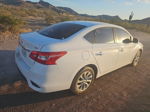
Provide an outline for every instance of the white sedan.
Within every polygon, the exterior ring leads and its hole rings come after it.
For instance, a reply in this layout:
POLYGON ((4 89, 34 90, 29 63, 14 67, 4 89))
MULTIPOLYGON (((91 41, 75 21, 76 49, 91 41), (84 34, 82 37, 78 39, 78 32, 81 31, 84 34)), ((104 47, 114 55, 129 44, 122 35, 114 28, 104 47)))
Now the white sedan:
POLYGON ((103 75, 129 64, 136 66, 138 63, 143 50, 143 45, 135 38, 125 29, 119 26, 114 25, 105 23, 88 21, 67 21, 69 22, 64 22, 52 25, 46 28, 36 32, 25 33, 20 35, 19 46, 17 47, 15 57, 17 66, 22 73, 26 79, 30 87, 35 90, 42 93, 59 91, 62 90, 71 89, 72 93, 79 94, 84 93, 93 83, 95 79, 103 75))

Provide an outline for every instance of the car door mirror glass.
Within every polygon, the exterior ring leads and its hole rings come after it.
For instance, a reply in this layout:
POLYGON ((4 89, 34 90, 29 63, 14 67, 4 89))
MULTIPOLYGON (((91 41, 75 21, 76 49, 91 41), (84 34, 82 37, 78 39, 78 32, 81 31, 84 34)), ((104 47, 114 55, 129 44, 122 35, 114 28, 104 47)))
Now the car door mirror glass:
POLYGON ((127 44, 132 42, 131 41, 130 39, 126 39, 122 41, 124 42, 123 43, 127 44))
POLYGON ((138 43, 138 39, 134 38, 133 39, 133 43, 138 43))

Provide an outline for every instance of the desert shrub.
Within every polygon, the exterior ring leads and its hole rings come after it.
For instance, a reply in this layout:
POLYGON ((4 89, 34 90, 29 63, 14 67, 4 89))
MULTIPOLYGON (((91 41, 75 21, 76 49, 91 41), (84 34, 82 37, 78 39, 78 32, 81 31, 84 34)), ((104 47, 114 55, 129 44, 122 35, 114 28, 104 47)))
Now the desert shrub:
POLYGON ((0 15, 0 31, 4 31, 2 32, 7 31, 9 31, 13 33, 16 32, 18 32, 21 27, 24 23, 21 19, 18 19, 12 16, 4 15, 0 15))
POLYGON ((72 20, 71 17, 67 16, 64 16, 59 18, 59 22, 70 21, 72 20))
POLYGON ((59 22, 69 21, 74 20, 74 19, 68 16, 59 15, 55 16, 54 16, 48 15, 50 16, 46 16, 45 19, 46 23, 51 24, 53 24, 59 22))
POLYGON ((130 29, 134 29, 139 30, 145 32, 150 33, 150 26, 145 24, 139 24, 126 22, 121 22, 119 23, 114 23, 116 24, 124 27, 130 29))
POLYGON ((0 4, 0 31, 6 31, 17 32, 21 28, 24 23, 21 19, 16 19, 18 18, 22 18, 22 19, 26 18, 25 20, 29 19, 31 17, 40 17, 48 24, 53 24, 59 22, 74 20, 81 20, 96 21, 105 22, 114 24, 122 26, 129 29, 136 29, 141 31, 150 33, 150 25, 138 24, 137 24, 130 22, 126 21, 122 21, 110 20, 112 21, 106 20, 102 20, 94 18, 89 17, 85 17, 77 15, 71 15, 64 13, 65 14, 56 13, 58 12, 51 10, 46 9, 48 8, 44 8, 32 5, 33 4, 27 4, 24 6, 17 6, 19 7, 8 5, 0 4))
POLYGON ((99 21, 104 22, 118 25, 128 29, 134 29, 145 32, 150 33, 150 25, 143 24, 139 24, 126 21, 115 21, 111 22, 113 21, 107 21, 109 20, 105 21, 107 20, 101 20, 99 21))
POLYGON ((45 18, 45 22, 48 24, 52 24, 56 23, 56 20, 54 16, 46 16, 45 18))

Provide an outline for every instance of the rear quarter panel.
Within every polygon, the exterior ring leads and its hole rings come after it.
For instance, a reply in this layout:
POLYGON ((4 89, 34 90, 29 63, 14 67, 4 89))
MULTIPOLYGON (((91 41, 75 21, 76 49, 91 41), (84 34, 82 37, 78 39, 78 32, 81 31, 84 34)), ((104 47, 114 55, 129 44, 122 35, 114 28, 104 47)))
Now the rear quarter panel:
POLYGON ((54 52, 61 51, 67 51, 67 54, 59 59, 58 59, 56 63, 57 63, 58 69, 60 70, 60 74, 56 74, 62 82, 63 81, 65 82, 63 83, 62 83, 66 89, 70 88, 72 82, 75 76, 79 71, 81 69, 87 65, 92 64, 96 65, 97 66, 95 58, 93 57, 92 50, 92 44, 91 44, 84 39, 83 40, 83 35, 77 35, 79 36, 72 39, 64 40, 58 44, 48 45, 44 47, 43 47, 42 51, 56 51, 54 52))

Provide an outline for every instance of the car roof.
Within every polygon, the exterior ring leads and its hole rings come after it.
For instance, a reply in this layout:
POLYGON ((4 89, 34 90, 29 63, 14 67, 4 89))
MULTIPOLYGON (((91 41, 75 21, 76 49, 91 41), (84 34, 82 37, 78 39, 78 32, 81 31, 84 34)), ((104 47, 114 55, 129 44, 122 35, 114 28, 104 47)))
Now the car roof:
POLYGON ((102 22, 90 21, 67 21, 64 23, 70 23, 83 25, 88 27, 97 26, 97 25, 102 26, 115 27, 122 28, 122 27, 115 25, 107 23, 102 22))

